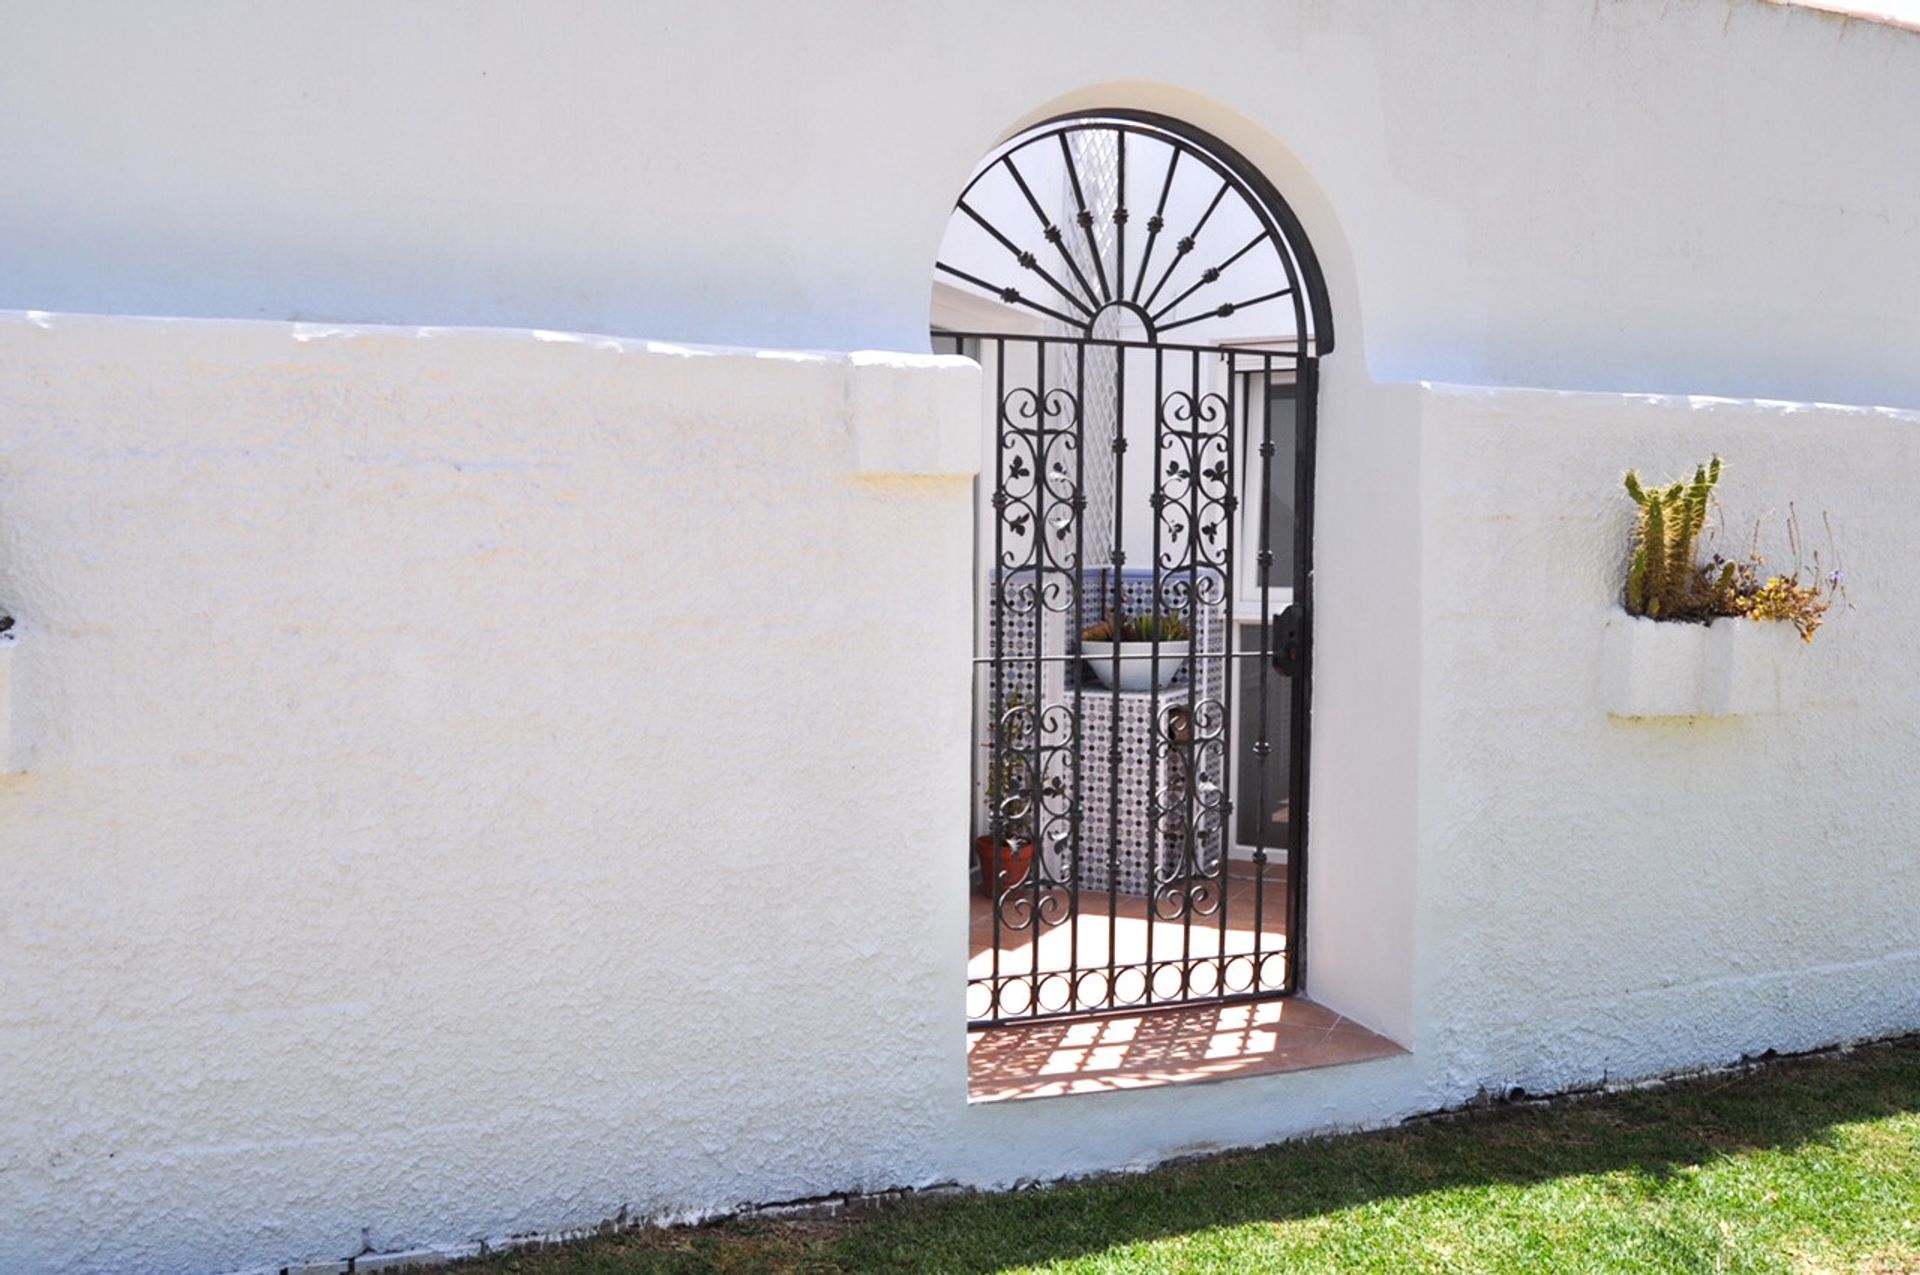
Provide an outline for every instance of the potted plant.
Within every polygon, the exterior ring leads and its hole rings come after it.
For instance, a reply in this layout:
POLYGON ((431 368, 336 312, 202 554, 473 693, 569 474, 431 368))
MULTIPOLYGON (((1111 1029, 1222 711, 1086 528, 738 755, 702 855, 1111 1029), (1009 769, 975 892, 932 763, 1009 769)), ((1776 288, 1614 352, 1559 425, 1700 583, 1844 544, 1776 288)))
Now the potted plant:
POLYGON ((982 890, 992 898, 1025 881, 1033 867, 1034 846, 1033 801, 1016 750, 1028 732, 1027 699, 1017 692, 1007 696, 1004 709, 990 726, 990 758, 987 773, 988 810, 1000 817, 1000 830, 977 836, 974 843, 982 890))
POLYGON ((1080 653, 1102 686, 1115 687, 1115 653, 1119 655, 1117 690, 1142 691, 1170 684, 1185 665, 1190 653, 1190 629, 1178 615, 1159 612, 1135 617, 1109 610, 1106 618, 1086 628, 1081 634, 1080 653), (1152 657, 1157 647, 1159 655, 1157 673, 1152 657))
MULTIPOLYGON (((1722 467, 1717 456, 1696 469, 1692 479, 1649 488, 1630 470, 1623 481, 1638 512, 1621 609, 1609 623, 1603 691, 1609 713, 1621 717, 1721 716, 1776 713, 1790 709, 1796 693, 1794 648, 1812 641, 1842 584, 1839 569, 1822 575, 1817 552, 1810 573, 1797 565, 1791 573, 1769 572, 1757 546, 1740 562, 1716 553, 1702 562, 1698 546, 1722 467)), ((1786 529, 1797 560, 1802 542, 1796 518, 1790 512, 1786 529)))

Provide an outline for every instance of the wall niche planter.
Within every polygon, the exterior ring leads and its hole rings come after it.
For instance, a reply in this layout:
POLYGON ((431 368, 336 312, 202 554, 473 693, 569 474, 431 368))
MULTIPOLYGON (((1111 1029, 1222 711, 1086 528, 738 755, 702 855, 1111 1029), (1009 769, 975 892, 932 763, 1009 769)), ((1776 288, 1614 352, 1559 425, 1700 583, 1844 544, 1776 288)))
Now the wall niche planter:
POLYGON ((1792 624, 1720 617, 1709 624, 1658 621, 1615 610, 1608 619, 1603 652, 1602 696, 1607 713, 1620 718, 1713 717, 1781 714, 1799 706, 1800 662, 1806 646, 1792 624))

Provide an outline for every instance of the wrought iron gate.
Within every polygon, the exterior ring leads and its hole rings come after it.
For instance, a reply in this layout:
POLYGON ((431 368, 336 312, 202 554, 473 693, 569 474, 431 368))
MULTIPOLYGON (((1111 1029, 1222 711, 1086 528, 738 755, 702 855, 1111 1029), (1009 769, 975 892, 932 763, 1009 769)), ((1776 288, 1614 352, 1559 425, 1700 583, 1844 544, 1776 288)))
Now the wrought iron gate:
POLYGON ((1311 254, 1277 195, 1170 123, 1135 115, 1057 121, 1017 138, 984 165, 958 203, 938 270, 1023 321, 999 331, 937 331, 936 345, 980 358, 992 387, 991 458, 982 482, 976 687, 976 901, 967 1013, 975 1025, 1167 1004, 1280 996, 1298 988, 1303 930, 1313 471, 1318 356, 1332 336, 1311 254), (1150 214, 1129 252, 1130 198, 1150 214), (1182 327, 1209 343, 1174 344, 1165 335, 1182 327), (1015 270, 1038 295, 1004 282, 1015 270))

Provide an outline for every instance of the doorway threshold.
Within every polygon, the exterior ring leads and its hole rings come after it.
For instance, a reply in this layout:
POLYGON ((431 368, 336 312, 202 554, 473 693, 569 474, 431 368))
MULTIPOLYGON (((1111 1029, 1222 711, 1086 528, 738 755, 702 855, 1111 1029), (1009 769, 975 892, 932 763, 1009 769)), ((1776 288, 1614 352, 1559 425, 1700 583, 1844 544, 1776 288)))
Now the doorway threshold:
POLYGON ((1401 1046, 1330 1010, 1298 995, 1255 1002, 1158 1007, 1133 1014, 1003 1025, 971 1032, 968 1041, 969 1101, 990 1102, 1117 1091, 1282 1073, 1358 1062, 1404 1054, 1401 1046))

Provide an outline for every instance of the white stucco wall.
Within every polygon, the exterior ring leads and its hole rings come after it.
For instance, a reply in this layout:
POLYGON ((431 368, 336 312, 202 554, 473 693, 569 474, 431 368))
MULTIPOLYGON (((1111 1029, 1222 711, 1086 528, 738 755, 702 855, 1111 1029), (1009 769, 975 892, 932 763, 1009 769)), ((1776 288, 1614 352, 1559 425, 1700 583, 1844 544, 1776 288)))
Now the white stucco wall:
POLYGON ((35 6, 0 3, 0 306, 254 321, 0 318, 0 604, 22 620, 7 666, 0 789, 0 1270, 230 1272, 855 1189, 1048 1177, 1401 1116, 1513 1083, 1543 1089, 1920 1026, 1915 805, 1901 786, 1920 758, 1909 634, 1919 418, 1893 411, 1413 385, 1418 380, 1755 395, 1920 407, 1920 35, 1742 0, 1588 6, 1223 3, 1170 24, 1164 6, 625 5, 35 6), (528 332, 534 326, 783 347, 924 349, 929 270, 952 197, 978 157, 1022 120, 1102 105, 1166 110, 1225 139, 1286 193, 1326 266, 1340 338, 1322 378, 1308 990, 1413 1050, 1353 1068, 1147 1092, 968 1107, 963 1055, 969 502, 976 387, 951 361, 682 348, 528 332), (1627 517, 1619 470, 1672 471, 1717 450, 1732 523, 1789 500, 1834 513, 1856 603, 1807 653, 1801 711, 1771 719, 1624 723, 1600 703, 1601 634, 1627 517), (344 322, 499 324, 501 331, 346 328, 344 322))
POLYGON ((1539 1090, 1920 1027, 1920 798, 1907 778, 1920 766, 1920 680, 1909 647, 1920 613, 1911 567, 1920 555, 1920 414, 1780 403, 1444 389, 1422 395, 1423 468, 1419 1045, 1442 1070, 1439 1083, 1504 1082, 1539 1090), (1608 716, 1602 692, 1604 625, 1618 595, 1632 508, 1617 485, 1624 469, 1677 478, 1714 453, 1723 457, 1721 548, 1743 554, 1759 521, 1774 562, 1787 560, 1783 520, 1792 501, 1810 543, 1831 564, 1822 514, 1830 514, 1852 602, 1797 653, 1799 707, 1788 715, 1630 720, 1608 716))
POLYGON ((1918 1027, 1916 811, 1899 778, 1920 763, 1919 684, 1904 656, 1920 418, 1892 411, 1395 385, 1329 393, 1393 458, 1350 438, 1324 438, 1309 991, 1409 1044, 1408 1057, 1222 1084, 969 1107, 963 1062, 968 576, 975 371, 964 361, 710 351, 553 334, 14 316, 0 322, 0 602, 23 618, 9 673, 17 775, 1 778, 1 977, 0 1270, 245 1272, 363 1252, 463 1246, 628 1217, 697 1215, 750 1202, 952 1181, 995 1186, 1395 1118, 1515 1084, 1541 1090, 1918 1027), (1629 462, 1659 474, 1718 450, 1730 523, 1785 501, 1834 511, 1856 603, 1805 652, 1802 710, 1773 718, 1626 723, 1605 713, 1599 657, 1628 512, 1616 478, 1629 462))
POLYGON ((933 1148, 951 1122, 927 1096, 963 1097, 962 932, 926 923, 964 898, 967 764, 968 552, 976 369, 970 362, 719 353, 516 332, 382 331, 10 316, 0 322, 0 601, 21 619, 11 697, 26 733, 26 774, 0 778, 0 1078, 0 1271, 218 1271, 596 1220, 620 1210, 805 1194, 835 1181, 892 1180, 901 1147, 933 1148), (937 439, 943 421, 965 423, 964 445, 930 476, 858 475, 863 438, 937 439))
POLYGON ((1920 552, 1920 413, 1723 399, 1422 386, 1348 386, 1329 380, 1320 455, 1308 991, 1413 1048, 1419 1097, 1433 1106, 1516 1085, 1541 1092, 1920 1027, 1920 810, 1902 777, 1920 765, 1920 684, 1903 637, 1920 616, 1908 566, 1920 552), (1714 453, 1725 457, 1717 547, 1743 554, 1757 522, 1775 562, 1789 560, 1783 523, 1791 501, 1812 547, 1832 566, 1824 520, 1830 515, 1853 601, 1789 661, 1796 708, 1780 715, 1630 721, 1608 715, 1605 629, 1619 596, 1632 512, 1618 481, 1626 468, 1677 478, 1714 453))
POLYGON ((1920 251, 1920 35, 1757 0, 1542 4, 1228 0, 1172 12, 1159 0, 985 0, 958 7, 847 0, 808 4, 465 0, 266 7, 228 0, 50 5, 0 3, 0 307, 231 317, 532 326, 795 348, 924 349, 929 273, 953 199, 975 163, 1018 122, 1072 106, 1164 109, 1215 133, 1259 163, 1298 210, 1336 278, 1335 317, 1381 379, 1697 392, 1920 406, 1920 251))
MULTIPOLYGON (((1348 1070, 1112 1097, 1091 1117, 1080 1102, 968 1107, 963 1056, 971 468, 976 460, 977 371, 965 360, 715 351, 522 331, 382 329, 12 314, 0 324, 0 605, 21 618, 9 679, 16 775, 0 778, 0 845, 7 857, 0 1057, 10 1096, 0 1134, 0 1270, 202 1272, 473 1242, 850 1189, 1048 1178, 1358 1122, 1430 1105, 1407 1058, 1348 1070)), ((1408 856, 1404 838, 1326 866, 1327 899, 1362 897, 1354 875, 1408 856)), ((1380 781, 1376 768, 1329 786, 1329 819, 1380 781)), ((1406 1000, 1406 969, 1357 979, 1406 1000)))

